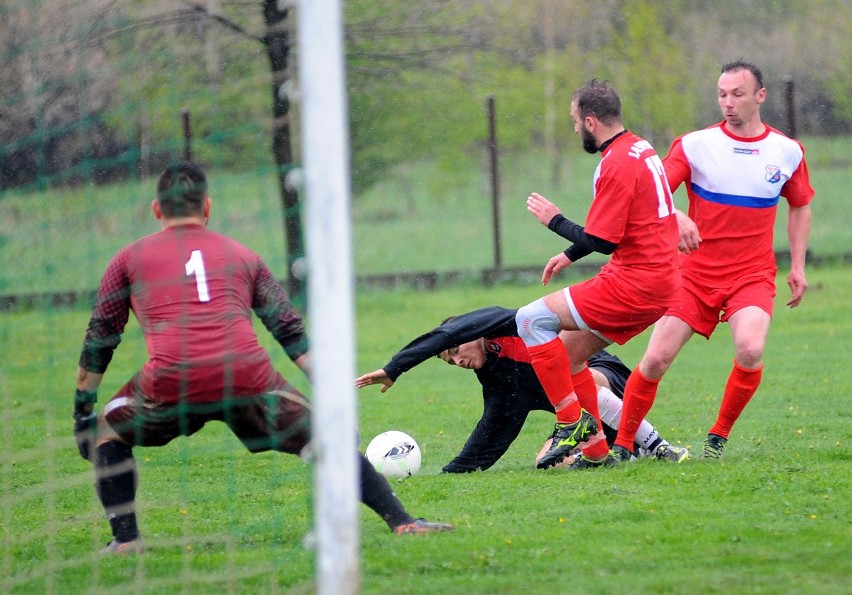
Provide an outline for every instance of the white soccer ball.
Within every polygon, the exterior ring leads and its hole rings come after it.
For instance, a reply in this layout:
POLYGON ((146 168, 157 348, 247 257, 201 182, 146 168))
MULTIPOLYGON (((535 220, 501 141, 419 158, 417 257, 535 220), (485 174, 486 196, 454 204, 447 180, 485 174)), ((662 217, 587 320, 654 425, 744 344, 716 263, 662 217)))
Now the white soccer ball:
POLYGON ((377 435, 368 445, 365 455, 377 471, 388 478, 405 478, 416 474, 420 469, 422 458, 421 451, 416 441, 409 435, 401 431, 391 430, 377 435))

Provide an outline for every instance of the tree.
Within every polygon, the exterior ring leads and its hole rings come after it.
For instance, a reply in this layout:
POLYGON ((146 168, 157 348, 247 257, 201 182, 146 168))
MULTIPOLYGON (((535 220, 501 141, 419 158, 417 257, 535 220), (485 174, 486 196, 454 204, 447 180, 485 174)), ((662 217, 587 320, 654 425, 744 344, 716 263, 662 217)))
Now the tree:
POLYGON ((306 302, 304 279, 297 269, 297 265, 304 256, 304 244, 301 219, 301 208, 295 176, 290 121, 290 97, 289 88, 292 70, 290 66, 291 41, 288 23, 289 9, 280 7, 278 0, 264 0, 264 16, 267 30, 263 37, 272 70, 271 84, 273 116, 272 148, 280 186, 286 243, 286 252, 288 268, 288 292, 293 302, 304 309, 306 302))

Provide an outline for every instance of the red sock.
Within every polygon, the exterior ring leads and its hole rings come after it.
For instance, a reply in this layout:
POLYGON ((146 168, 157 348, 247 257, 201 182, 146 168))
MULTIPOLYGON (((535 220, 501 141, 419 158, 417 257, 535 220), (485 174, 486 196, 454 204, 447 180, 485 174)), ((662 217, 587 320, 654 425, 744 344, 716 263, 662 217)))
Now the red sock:
POLYGON ((598 394, 598 389, 591 371, 587 366, 583 370, 571 376, 573 387, 581 407, 586 410, 594 416, 600 422, 597 392, 598 394))
POLYGON ((652 380, 645 377, 637 367, 631 374, 626 383, 624 394, 621 419, 615 444, 623 447, 633 452, 636 431, 653 405, 660 379, 652 380))
POLYGON ((570 362, 567 351, 561 340, 557 337, 546 344, 528 347, 532 364, 540 382, 550 402, 554 406, 558 423, 574 423, 580 418, 580 405, 577 399, 571 379, 570 370, 570 362))
POLYGON ((742 368, 734 359, 734 365, 726 385, 718 417, 710 432, 727 439, 733 426, 756 391, 761 381, 763 365, 755 369, 742 368))
POLYGON ((582 371, 572 375, 572 383, 580 405, 584 409, 594 416, 598 424, 599 431, 582 450, 583 455, 592 460, 598 460, 607 456, 609 449, 600 419, 597 393, 598 389, 593 376, 589 368, 585 367, 582 371))

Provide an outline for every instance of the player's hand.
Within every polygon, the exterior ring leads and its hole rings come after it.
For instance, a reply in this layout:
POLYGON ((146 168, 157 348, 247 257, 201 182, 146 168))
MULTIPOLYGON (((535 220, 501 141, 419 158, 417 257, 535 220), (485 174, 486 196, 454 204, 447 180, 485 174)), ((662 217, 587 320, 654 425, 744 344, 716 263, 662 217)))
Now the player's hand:
POLYGON ((357 388, 362 388, 369 385, 376 384, 382 384, 381 392, 384 393, 395 383, 388 376, 382 368, 373 372, 361 376, 355 379, 354 383, 357 388))
POLYGON ((549 260, 544 269, 542 277, 542 284, 545 285, 550 281, 552 277, 560 272, 572 264, 572 262, 562 251, 549 260))
POLYGON ((80 454, 83 459, 91 461, 91 455, 94 449, 95 435, 97 416, 96 412, 93 410, 88 413, 75 412, 73 416, 74 418, 74 434, 78 449, 80 454))
POLYGON ((700 234, 697 226, 694 221, 681 211, 675 210, 679 232, 679 239, 678 250, 687 255, 694 251, 698 250, 701 240, 700 234))
POLYGON ((561 213, 560 209, 546 198, 537 193, 532 193, 527 199, 527 210, 534 215, 543 225, 547 227, 552 219, 557 215, 561 213))
POLYGON ((808 284, 805 275, 803 271, 792 271, 788 274, 787 283, 791 290, 791 299, 787 302, 787 306, 791 308, 797 307, 800 303, 805 293, 808 288, 808 284))

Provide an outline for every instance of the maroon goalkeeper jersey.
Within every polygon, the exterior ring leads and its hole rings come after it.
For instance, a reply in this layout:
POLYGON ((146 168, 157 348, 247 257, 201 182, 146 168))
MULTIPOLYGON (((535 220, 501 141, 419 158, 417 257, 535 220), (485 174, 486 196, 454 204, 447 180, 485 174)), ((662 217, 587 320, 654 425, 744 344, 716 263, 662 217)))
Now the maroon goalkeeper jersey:
POLYGON ((87 332, 80 366, 97 374, 105 371, 132 309, 144 334, 149 358, 137 377, 139 387, 150 398, 165 402, 215 402, 227 397, 256 395, 281 385, 281 376, 273 367, 268 354, 258 341, 252 325, 253 310, 293 359, 307 351, 303 322, 260 257, 240 243, 197 224, 171 227, 143 238, 123 248, 113 257, 105 272, 87 332))

